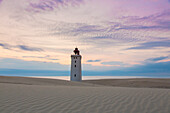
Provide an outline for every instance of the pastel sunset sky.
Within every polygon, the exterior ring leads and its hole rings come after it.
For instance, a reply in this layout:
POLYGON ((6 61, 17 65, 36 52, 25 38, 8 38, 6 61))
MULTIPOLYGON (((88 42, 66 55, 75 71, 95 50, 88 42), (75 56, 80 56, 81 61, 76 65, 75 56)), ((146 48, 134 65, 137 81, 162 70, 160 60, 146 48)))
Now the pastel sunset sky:
POLYGON ((69 71, 71 60, 70 56, 77 45, 81 53, 82 57, 83 70, 88 71, 99 71, 113 73, 116 71, 129 70, 128 72, 135 70, 134 74, 144 72, 145 74, 154 76, 154 73, 170 77, 170 0, 0 0, 0 70, 7 69, 41 70, 69 71))

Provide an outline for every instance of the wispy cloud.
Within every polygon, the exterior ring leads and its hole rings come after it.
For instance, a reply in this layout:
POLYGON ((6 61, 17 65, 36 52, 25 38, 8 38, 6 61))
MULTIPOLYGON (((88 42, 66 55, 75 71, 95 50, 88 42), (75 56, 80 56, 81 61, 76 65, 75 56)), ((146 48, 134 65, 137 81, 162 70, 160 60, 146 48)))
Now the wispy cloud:
POLYGON ((42 59, 53 60, 57 61, 55 60, 59 60, 59 59, 52 57, 48 55, 44 56, 23 56, 23 58, 37 58, 42 59))
POLYGON ((146 59, 146 61, 153 61, 154 62, 163 60, 168 58, 168 56, 161 56, 163 57, 159 57, 146 59))
POLYGON ((170 40, 166 40, 168 41, 160 41, 148 42, 140 44, 139 46, 128 48, 129 50, 132 49, 140 49, 138 50, 143 49, 152 49, 158 47, 170 47, 170 40))
POLYGON ((88 60, 85 62, 100 62, 102 60, 88 60))
POLYGON ((103 62, 100 64, 109 65, 117 66, 121 66, 126 65, 122 62, 116 61, 111 61, 109 62, 103 62))
POLYGON ((3 59, 0 59, 1 65, 0 64, 0 69, 20 69, 35 70, 46 70, 44 69, 53 70, 66 70, 68 69, 68 65, 63 65, 59 63, 44 62, 32 61, 26 61, 18 59, 14 59, 7 58, 3 59))
POLYGON ((100 28, 102 27, 98 25, 85 25, 81 26, 77 26, 79 27, 75 29, 70 32, 81 33, 95 32, 102 32, 106 30, 104 28, 100 28))
POLYGON ((166 10, 158 13, 152 14, 148 16, 141 17, 137 16, 123 16, 120 18, 126 22, 126 25, 125 23, 121 24, 123 23, 107 22, 111 24, 110 31, 119 30, 169 30, 170 28, 170 19, 167 18, 170 18, 170 10, 166 10))
MULTIPOLYGON (((123 25, 118 27, 119 28, 114 28, 114 30, 144 30, 151 29, 149 30, 156 29, 170 29, 170 27, 169 22, 165 22, 163 23, 162 21, 162 25, 153 25, 149 26, 137 25, 131 25, 127 26, 123 25), (165 23, 167 24, 164 24, 165 23)), ((160 24, 161 24, 161 23, 160 22, 160 24)))
POLYGON ((31 10, 36 12, 43 11, 52 11, 52 10, 64 7, 72 6, 76 6, 80 4, 80 2, 81 4, 83 0, 38 0, 38 2, 31 2, 30 4, 30 8, 33 8, 31 10))
POLYGON ((3 43, 0 43, 0 46, 4 48, 5 49, 9 49, 10 50, 14 48, 18 48, 18 49, 26 51, 43 51, 43 49, 34 47, 32 47, 24 45, 19 45, 15 46, 3 43))
POLYGON ((0 43, 0 46, 4 48, 5 49, 10 49, 12 47, 9 45, 4 43, 0 43))
POLYGON ((16 46, 22 50, 27 51, 44 51, 40 48, 30 47, 29 46, 21 45, 16 46))

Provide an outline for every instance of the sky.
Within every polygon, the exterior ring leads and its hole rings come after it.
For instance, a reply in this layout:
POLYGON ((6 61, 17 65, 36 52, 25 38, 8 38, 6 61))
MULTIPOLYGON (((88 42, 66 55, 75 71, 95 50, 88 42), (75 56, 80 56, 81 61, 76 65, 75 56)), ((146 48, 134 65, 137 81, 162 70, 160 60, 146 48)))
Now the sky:
POLYGON ((32 70, 33 73, 36 69, 38 74, 42 70, 51 70, 59 74, 65 71, 65 74, 70 71, 70 66, 71 60, 70 56, 76 46, 78 47, 82 56, 82 67, 85 72, 85 75, 98 75, 102 74, 111 75, 126 75, 127 74, 137 76, 135 75, 157 76, 156 75, 170 77, 170 4, 170 0, 11 0, 0 0, 0 74, 9 73, 9 70, 32 70))

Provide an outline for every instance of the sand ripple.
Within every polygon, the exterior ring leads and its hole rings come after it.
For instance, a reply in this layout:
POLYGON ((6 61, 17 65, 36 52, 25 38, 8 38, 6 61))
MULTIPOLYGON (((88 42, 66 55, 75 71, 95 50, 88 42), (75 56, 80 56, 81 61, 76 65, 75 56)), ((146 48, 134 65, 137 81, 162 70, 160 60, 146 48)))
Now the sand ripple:
POLYGON ((170 113, 170 89, 142 88, 131 88, 109 87, 96 87, 88 86, 84 87, 72 86, 49 86, 33 85, 11 84, 0 83, 0 112, 3 113, 170 113))

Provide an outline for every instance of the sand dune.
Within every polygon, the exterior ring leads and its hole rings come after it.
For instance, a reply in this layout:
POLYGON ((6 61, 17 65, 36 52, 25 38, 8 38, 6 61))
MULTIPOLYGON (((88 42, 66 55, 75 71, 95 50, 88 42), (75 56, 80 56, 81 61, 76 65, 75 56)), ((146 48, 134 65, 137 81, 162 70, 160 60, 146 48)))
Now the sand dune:
POLYGON ((170 89, 150 88, 136 88, 101 86, 95 86, 90 84, 84 83, 80 86, 82 83, 78 83, 59 80, 54 81, 41 79, 23 78, 13 78, 15 77, 4 78, 0 77, 0 113, 170 113, 170 89))
POLYGON ((85 83, 76 82, 72 82, 64 80, 51 79, 39 78, 23 77, 12 77, 4 76, 0 76, 0 83, 5 83, 14 84, 18 84, 33 85, 55 85, 59 86, 57 85, 72 86, 93 86, 96 84, 87 83, 83 82, 85 83))
POLYGON ((166 79, 150 78, 137 78, 133 79, 107 79, 103 80, 105 79, 101 80, 85 80, 82 82, 94 84, 96 85, 97 83, 98 85, 111 86, 126 87, 139 87, 154 88, 170 88, 170 79, 166 79))

